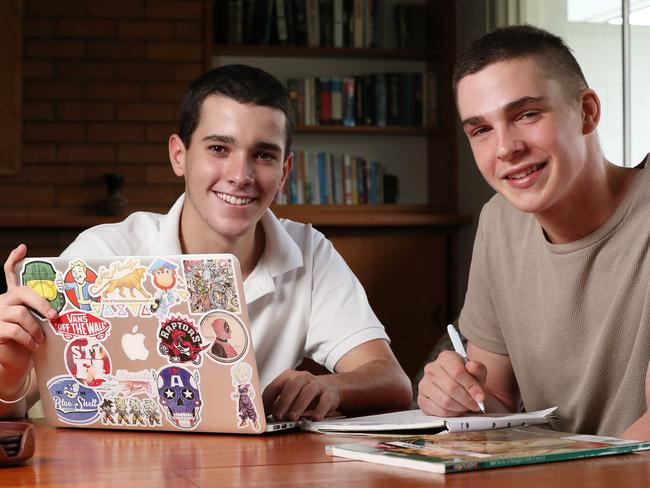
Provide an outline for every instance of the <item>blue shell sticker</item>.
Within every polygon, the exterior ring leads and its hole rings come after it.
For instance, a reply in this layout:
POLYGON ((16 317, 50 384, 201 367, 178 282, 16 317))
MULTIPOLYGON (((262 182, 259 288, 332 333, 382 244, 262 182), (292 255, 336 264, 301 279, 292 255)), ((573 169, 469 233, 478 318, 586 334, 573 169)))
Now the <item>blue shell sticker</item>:
POLYGON ((93 390, 82 385, 69 375, 61 375, 48 380, 47 387, 52 399, 58 418, 63 422, 74 425, 88 424, 98 419, 99 415, 99 406, 101 402, 99 394, 93 390))

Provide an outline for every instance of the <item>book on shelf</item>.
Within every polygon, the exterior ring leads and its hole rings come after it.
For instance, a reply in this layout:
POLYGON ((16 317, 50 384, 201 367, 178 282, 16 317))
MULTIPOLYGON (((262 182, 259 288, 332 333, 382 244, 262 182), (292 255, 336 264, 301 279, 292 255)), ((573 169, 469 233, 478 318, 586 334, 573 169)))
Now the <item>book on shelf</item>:
POLYGON ((304 430, 323 433, 381 433, 390 435, 426 432, 429 433, 478 431, 499 429, 512 427, 544 424, 549 422, 557 407, 552 407, 543 410, 519 413, 495 414, 474 414, 458 417, 442 417, 426 415, 420 409, 357 417, 326 419, 319 421, 303 420, 301 426, 304 430))
POLYGON ((432 116, 431 111, 436 107, 435 102, 430 99, 436 95, 428 92, 433 83, 429 74, 417 72, 405 73, 375 73, 343 78, 337 77, 327 77, 291 78, 287 80, 287 86, 296 115, 297 125, 309 125, 388 126, 423 127, 432 116), (426 99, 427 107, 423 106, 426 99))
POLYGON ((303 150, 295 150, 294 155, 294 163, 283 190, 277 193, 275 203, 289 205, 296 204, 319 205, 329 205, 380 204, 384 203, 384 167, 380 162, 374 161, 367 162, 364 158, 352 156, 348 154, 336 154, 303 150))
POLYGON ((214 0, 214 39, 215 43, 241 44, 288 45, 315 47, 358 48, 371 48, 384 47, 383 42, 383 15, 386 7, 383 0, 214 0))
POLYGON ((351 459, 442 474, 493 468, 605 456, 650 450, 650 442, 627 440, 611 437, 571 434, 538 427, 516 427, 496 430, 423 435, 397 439, 377 440, 326 446, 326 454, 351 459))

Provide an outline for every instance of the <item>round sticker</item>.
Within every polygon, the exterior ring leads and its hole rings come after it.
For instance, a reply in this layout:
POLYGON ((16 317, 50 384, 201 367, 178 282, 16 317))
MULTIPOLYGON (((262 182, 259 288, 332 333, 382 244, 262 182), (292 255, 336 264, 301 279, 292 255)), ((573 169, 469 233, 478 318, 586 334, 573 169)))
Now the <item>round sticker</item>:
POLYGON ((65 423, 74 424, 89 424, 96 420, 99 416, 100 396, 93 390, 82 385, 73 378, 69 376, 61 375, 48 380, 47 387, 52 399, 58 418, 65 423))
POLYGON ((65 354, 65 360, 67 369, 71 376, 75 378, 78 382, 85 386, 93 388, 101 386, 108 378, 111 373, 111 361, 107 350, 101 343, 91 338, 78 338, 66 345, 65 354))
POLYGON ((249 339, 247 331, 244 325, 237 316, 224 311, 220 311, 210 313, 203 317, 200 324, 202 334, 205 339, 211 341, 212 345, 207 351, 209 357, 220 363, 232 363, 242 358, 248 349, 249 339))

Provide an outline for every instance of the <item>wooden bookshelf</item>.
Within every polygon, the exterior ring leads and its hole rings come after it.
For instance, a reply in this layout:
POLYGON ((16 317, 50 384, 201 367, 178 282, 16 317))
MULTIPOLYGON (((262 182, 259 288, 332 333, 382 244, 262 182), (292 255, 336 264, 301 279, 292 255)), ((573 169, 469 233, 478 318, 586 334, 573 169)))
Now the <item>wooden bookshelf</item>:
POLYGON ((370 59, 387 60, 395 59, 412 60, 428 60, 439 56, 439 51, 420 50, 365 48, 344 48, 322 47, 292 46, 260 45, 232 44, 214 44, 214 53, 218 55, 245 57, 261 57, 259 56, 298 58, 370 59))

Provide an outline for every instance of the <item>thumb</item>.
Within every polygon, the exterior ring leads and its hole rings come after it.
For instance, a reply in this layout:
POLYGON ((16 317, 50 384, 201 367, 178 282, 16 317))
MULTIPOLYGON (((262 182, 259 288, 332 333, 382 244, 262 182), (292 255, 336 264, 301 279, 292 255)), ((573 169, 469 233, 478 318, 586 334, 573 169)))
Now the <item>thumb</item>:
POLYGON ((487 369, 485 365, 477 361, 470 360, 465 366, 468 372, 476 379, 477 383, 468 389, 469 393, 475 401, 485 401, 485 394, 484 390, 487 377, 487 369))

